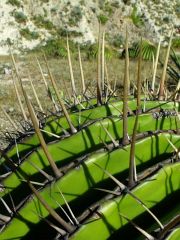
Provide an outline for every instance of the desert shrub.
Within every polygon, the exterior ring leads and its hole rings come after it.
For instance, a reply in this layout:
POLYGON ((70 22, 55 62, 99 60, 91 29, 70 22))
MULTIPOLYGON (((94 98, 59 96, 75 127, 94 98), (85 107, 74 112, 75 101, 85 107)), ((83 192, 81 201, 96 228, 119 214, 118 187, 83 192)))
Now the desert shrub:
POLYGON ((39 35, 38 33, 34 31, 30 31, 29 28, 26 27, 26 28, 21 29, 20 32, 21 36, 22 36, 28 40, 33 40, 38 39, 39 35))
POLYGON ((27 16, 22 12, 14 12, 14 17, 18 23, 25 23, 27 20, 27 16))
POLYGON ((112 5, 111 6, 109 2, 105 2, 105 4, 103 10, 106 14, 108 14, 109 17, 112 16, 112 15, 114 11, 114 9, 112 5))
POLYGON ((175 11, 178 17, 180 17, 180 3, 177 3, 176 7, 175 5, 175 11))
POLYGON ((171 52, 170 56, 170 60, 168 64, 167 72, 169 75, 171 79, 171 84, 172 82, 176 85, 180 80, 180 55, 172 49, 171 52))
POLYGON ((98 19, 100 23, 104 25, 105 23, 106 25, 106 21, 107 22, 109 18, 105 15, 104 14, 100 14, 99 16, 98 14, 98 19))
POLYGON ((163 22, 168 23, 170 22, 170 20, 169 16, 165 16, 163 19, 163 22))
POLYGON ((82 36, 82 32, 79 32, 75 30, 71 30, 61 27, 57 29, 56 34, 58 34, 59 37, 63 37, 64 38, 65 37, 66 39, 67 35, 73 37, 77 37, 82 36))
POLYGON ((172 42, 172 47, 175 48, 180 48, 180 38, 178 37, 177 37, 173 39, 172 42))
MULTIPOLYGON (((43 46, 39 46, 34 49, 34 51, 41 51, 45 52, 46 55, 52 57, 58 57, 62 58, 67 57, 66 41, 67 40, 62 38, 59 38, 55 39, 51 39, 47 40, 45 45, 43 46)), ((69 45, 71 53, 73 54, 76 50, 77 48, 75 44, 71 41, 69 41, 69 45)))
POLYGON ((131 4, 131 1, 129 0, 123 0, 124 4, 129 5, 131 4))
POLYGON ((46 19, 44 19, 44 17, 40 15, 36 16, 33 18, 33 20, 36 26, 47 29, 48 30, 52 30, 54 27, 53 23, 50 21, 46 19))
POLYGON ((43 47, 42 48, 45 53, 50 56, 55 57, 65 57, 67 56, 67 52, 65 47, 65 43, 60 40, 57 40, 51 39, 47 41, 45 46, 43 47))
POLYGON ((52 14, 56 14, 57 12, 57 8, 56 7, 52 7, 54 8, 50 8, 52 9, 50 10, 52 14))
POLYGON ((116 34, 111 41, 111 42, 113 46, 118 48, 124 43, 124 39, 122 35, 120 34, 116 34))
POLYGON ((81 0, 79 3, 79 4, 84 6, 85 5, 85 1, 83 0, 81 0))
MULTIPOLYGON (((91 59, 97 58, 98 50, 98 44, 96 43, 92 44, 87 44, 84 46, 84 50, 86 54, 86 56, 88 60, 93 60, 91 59)), ((106 46, 105 49, 105 57, 107 60, 112 58, 113 57, 117 57, 117 52, 109 46, 106 46)))
POLYGON ((142 17, 138 14, 137 9, 136 5, 135 7, 134 5, 133 10, 131 14, 131 18, 133 22, 136 27, 142 27, 144 24, 142 17))
POLYGON ((118 8, 120 5, 119 1, 117 0, 111 3, 112 8, 113 7, 118 8))
POLYGON ((71 26, 76 26, 79 21, 81 20, 83 15, 82 12, 81 8, 79 6, 75 6, 71 11, 70 13, 69 24, 71 26))
POLYGON ((8 0, 7 3, 12 5, 15 6, 20 7, 20 1, 18 0, 8 0))
MULTIPOLYGON (((152 60, 156 53, 156 46, 152 43, 147 40, 143 40, 142 42, 142 58, 145 60, 152 60)), ((130 48, 129 49, 129 57, 132 58, 137 58, 139 56, 140 50, 140 45, 141 43, 139 42, 134 42, 130 48)), ((122 57, 125 57, 125 49, 122 53, 122 57)))
POLYGON ((43 3, 48 3, 50 1, 48 0, 39 0, 43 3))

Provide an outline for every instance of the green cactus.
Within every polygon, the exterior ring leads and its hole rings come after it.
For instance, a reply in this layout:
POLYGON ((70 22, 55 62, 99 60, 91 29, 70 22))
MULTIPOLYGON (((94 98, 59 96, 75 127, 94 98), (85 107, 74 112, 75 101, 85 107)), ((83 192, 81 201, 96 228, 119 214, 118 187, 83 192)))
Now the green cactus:
MULTIPOLYGON (((13 55, 11 55, 15 69, 16 76, 20 82, 25 101, 29 111, 31 126, 31 134, 25 133, 16 140, 15 144, 1 152, 0 167, 0 228, 0 239, 71 239, 76 240, 93 239, 178 239, 180 235, 178 226, 179 222, 179 206, 178 201, 179 187, 179 175, 180 165, 179 160, 180 138, 179 132, 180 126, 178 113, 180 108, 175 96, 171 100, 157 101, 157 96, 150 93, 145 96, 141 95, 141 53, 139 57, 137 99, 132 99, 127 90, 123 100, 108 93, 111 89, 107 89, 108 83, 102 86, 101 72, 102 66, 99 53, 97 82, 100 90, 96 99, 90 99, 83 91, 82 98, 89 99, 81 102, 76 95, 70 56, 68 52, 68 57, 72 80, 74 105, 68 109, 64 100, 58 93, 57 87, 45 58, 51 80, 59 103, 58 107, 62 109, 62 115, 47 116, 38 127, 38 119, 25 91, 13 55), (128 114, 123 114, 124 104, 126 104, 128 114), (125 134, 128 138, 128 143, 122 142, 125 134), (124 120, 127 124, 127 129, 123 128, 124 120), (133 160, 133 168, 130 172, 131 164, 133 160), (134 184, 129 184, 132 178, 134 184)), ((128 43, 126 38, 126 63, 125 84, 127 80, 129 68, 128 43)), ((101 43, 98 49, 100 51, 101 43)))

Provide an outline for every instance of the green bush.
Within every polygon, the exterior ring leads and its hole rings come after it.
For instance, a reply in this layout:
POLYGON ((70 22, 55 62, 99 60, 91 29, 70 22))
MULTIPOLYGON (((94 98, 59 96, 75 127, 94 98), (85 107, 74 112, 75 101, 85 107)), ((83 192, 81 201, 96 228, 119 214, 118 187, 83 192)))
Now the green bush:
POLYGON ((38 39, 39 35, 38 33, 34 31, 30 31, 29 28, 24 28, 20 30, 20 34, 25 38, 28 40, 33 40, 38 39))
POLYGON ((69 25, 72 26, 76 26, 79 21, 81 20, 83 15, 82 12, 81 8, 79 6, 75 6, 71 11, 69 19, 69 25))
POLYGON ((66 39, 67 35, 68 35, 72 37, 77 37, 82 36, 82 32, 79 32, 75 30, 66 30, 68 29, 61 27, 63 28, 58 28, 56 32, 56 35, 60 36, 58 37, 63 37, 64 38, 65 37, 66 39))
POLYGON ((113 38, 113 40, 111 40, 111 44, 115 47, 119 48, 120 46, 124 44, 124 39, 122 35, 120 34, 116 34, 113 38))
POLYGON ((82 0, 78 3, 81 5, 85 6, 85 2, 86 1, 82 0))
POLYGON ((131 14, 131 18, 133 22, 136 27, 142 27, 144 24, 142 17, 139 15, 138 15, 137 11, 137 7, 135 6, 134 5, 133 10, 131 14))
POLYGON ((52 9, 50 10, 52 14, 56 14, 57 12, 57 8, 56 7, 52 7, 54 8, 50 8, 52 9))
MULTIPOLYGON (((41 44, 36 47, 33 51, 38 52, 36 51, 41 52, 41 51, 45 52, 46 55, 50 57, 58 57, 62 58, 67 57, 67 45, 66 38, 58 37, 60 38, 56 37, 58 38, 52 38, 48 40, 44 43, 44 45, 41 44)), ((72 56, 76 56, 77 54, 77 45, 73 42, 70 39, 69 41, 69 46, 72 56)))
POLYGON ((180 17, 180 3, 178 4, 177 2, 177 5, 175 7, 175 11, 178 17, 180 17))
POLYGON ((18 23, 25 23, 27 20, 27 16, 22 12, 15 12, 14 15, 14 17, 18 23))
MULTIPOLYGON (((157 49, 155 45, 147 40, 143 40, 142 43, 142 58, 145 60, 150 60, 150 61, 155 57, 156 51, 157 49)), ((130 48, 128 49, 129 53, 129 57, 132 58, 137 58, 139 55, 140 51, 140 47, 141 43, 139 42, 134 42, 130 48)), ((125 50, 123 50, 122 55, 122 57, 125 57, 125 50)))
POLYGON ((169 23, 170 22, 170 18, 167 16, 163 18, 163 20, 165 23, 169 23))
POLYGON ((131 1, 129 0, 123 0, 124 4, 129 5, 131 4, 131 1))
POLYGON ((102 10, 104 10, 106 14, 108 14, 109 17, 112 16, 113 12, 114 14, 114 9, 112 5, 111 6, 109 2, 105 2, 104 9, 102 10))
POLYGON ((98 19, 101 24, 105 25, 109 18, 105 15, 101 14, 99 16, 98 14, 98 19))
POLYGON ((47 41, 45 46, 37 47, 39 48, 35 50, 37 50, 44 51, 47 56, 56 57, 62 57, 62 58, 67 56, 66 44, 65 41, 64 41, 60 39, 51 39, 47 41))
POLYGON ((180 38, 178 37, 177 37, 173 39, 172 42, 172 47, 175 48, 180 48, 180 38))
POLYGON ((57 34, 61 37, 67 37, 68 31, 66 28, 58 28, 57 30, 57 34))
POLYGON ((180 82, 180 55, 172 49, 170 56, 170 60, 168 65, 167 72, 169 75, 171 79, 171 83, 174 83, 175 85, 178 84, 179 80, 180 82))
MULTIPOLYGON (((97 57, 98 51, 98 44, 96 43, 92 44, 87 44, 84 46, 84 50, 86 54, 88 60, 91 60, 97 57)), ((105 49, 105 57, 107 60, 112 58, 113 57, 117 57, 117 51, 116 51, 110 47, 108 46, 106 46, 105 49)))
POLYGON ((20 3, 19 0, 8 0, 7 3, 12 5, 15 6, 20 7, 20 3))
POLYGON ((43 16, 39 15, 37 17, 36 15, 33 19, 34 22, 36 26, 47 29, 48 30, 52 30, 54 27, 53 23, 51 21, 47 20, 45 20, 43 16))
POLYGON ((112 7, 119 8, 120 4, 118 0, 117 0, 111 3, 111 5, 112 7))

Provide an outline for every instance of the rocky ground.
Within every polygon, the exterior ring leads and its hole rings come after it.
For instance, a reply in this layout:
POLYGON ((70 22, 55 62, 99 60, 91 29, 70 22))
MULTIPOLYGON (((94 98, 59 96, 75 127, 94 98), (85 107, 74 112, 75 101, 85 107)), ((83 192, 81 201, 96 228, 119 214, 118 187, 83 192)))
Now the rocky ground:
POLYGON ((66 0, 59 1, 55 0, 35 0, 37 1, 28 0, 24 1, 20 0, 1 0, 0 5, 0 55, 8 53, 7 41, 13 45, 13 49, 18 51, 23 50, 32 49, 40 44, 45 44, 48 39, 63 35, 68 32, 73 40, 83 43, 92 42, 96 41, 98 32, 98 21, 100 20, 105 27, 107 35, 106 38, 110 42, 114 39, 124 39, 125 31, 126 25, 130 33, 130 41, 134 41, 141 36, 157 43, 161 37, 165 44, 171 28, 174 27, 174 37, 180 36, 180 1, 178 0, 120 0, 74 0, 70 1, 66 0))

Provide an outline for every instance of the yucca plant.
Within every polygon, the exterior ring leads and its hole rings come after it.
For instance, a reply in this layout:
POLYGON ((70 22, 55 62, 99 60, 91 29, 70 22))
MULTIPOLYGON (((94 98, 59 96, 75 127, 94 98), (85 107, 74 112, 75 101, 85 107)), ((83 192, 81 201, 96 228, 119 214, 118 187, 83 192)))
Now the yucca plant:
MULTIPOLYGON (((87 59, 90 60, 91 60, 97 57, 98 53, 98 45, 95 43, 96 44, 92 44, 86 47, 87 54, 85 55, 87 55, 87 59)), ((118 55, 116 51, 112 48, 110 46, 106 46, 105 49, 105 56, 107 60, 108 58, 108 60, 112 58, 113 56, 117 56, 118 55)))
POLYGON ((137 28, 138 26, 138 28, 143 26, 144 24, 142 16, 139 15, 137 9, 136 5, 134 5, 133 8, 132 12, 130 18, 131 16, 132 21, 137 28))
MULTIPOLYGON (((68 61, 71 75, 73 106, 68 109, 66 103, 59 93, 58 87, 50 69, 45 54, 44 58, 55 94, 58 107, 61 111, 61 115, 56 114, 46 117, 42 120, 38 119, 36 112, 24 88, 14 56, 12 56, 16 77, 21 88, 22 95, 17 91, 19 102, 24 97, 27 108, 23 105, 22 110, 26 116, 24 121, 29 123, 31 132, 20 129, 17 133, 21 136, 6 150, 1 150, 0 171, 1 184, 0 189, 0 240, 11 239, 99 239, 178 239, 180 235, 178 226, 179 222, 179 217, 178 213, 179 173, 180 168, 179 159, 180 137, 179 132, 179 102, 173 101, 161 101, 144 99, 141 93, 142 88, 141 83, 142 48, 143 44, 141 43, 138 65, 137 84, 137 99, 133 99, 129 94, 129 70, 128 37, 126 37, 126 52, 124 82, 125 87, 123 100, 113 96, 108 80, 104 75, 104 40, 99 36, 97 75, 97 98, 91 98, 90 92, 83 76, 83 66, 79 49, 79 56, 81 75, 81 80, 83 87, 82 98, 87 100, 80 101, 76 93, 76 87, 74 83, 70 52, 67 38, 68 61), (27 118, 27 109, 29 113, 30 118, 27 118)), ((9 120, 17 132, 18 128, 7 114, 9 120)), ((48 91, 50 83, 46 83, 46 88, 48 91)))
MULTIPOLYGON (((156 50, 156 46, 154 44, 147 40, 143 40, 142 43, 142 58, 145 60, 153 60, 155 58, 156 50)), ((135 42, 131 48, 129 48, 129 55, 131 58, 135 58, 139 56, 140 50, 140 42, 135 42)), ((123 56, 123 53, 122 54, 123 56)))
POLYGON ((170 54, 170 58, 172 62, 171 64, 168 64, 167 72, 171 78, 173 81, 174 79, 175 84, 177 84, 180 80, 180 58, 173 50, 172 48, 172 53, 170 54))

